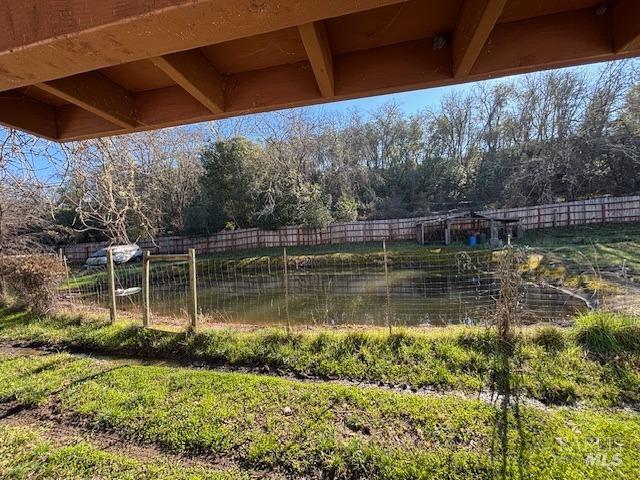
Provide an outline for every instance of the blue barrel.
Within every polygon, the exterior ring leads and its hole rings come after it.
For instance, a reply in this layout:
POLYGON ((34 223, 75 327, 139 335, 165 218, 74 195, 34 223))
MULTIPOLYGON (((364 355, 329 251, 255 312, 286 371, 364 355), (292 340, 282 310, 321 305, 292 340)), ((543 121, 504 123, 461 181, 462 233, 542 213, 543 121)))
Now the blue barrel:
POLYGON ((473 247, 476 246, 477 242, 477 237, 474 235, 472 235, 468 237, 468 242, 469 246, 473 247))

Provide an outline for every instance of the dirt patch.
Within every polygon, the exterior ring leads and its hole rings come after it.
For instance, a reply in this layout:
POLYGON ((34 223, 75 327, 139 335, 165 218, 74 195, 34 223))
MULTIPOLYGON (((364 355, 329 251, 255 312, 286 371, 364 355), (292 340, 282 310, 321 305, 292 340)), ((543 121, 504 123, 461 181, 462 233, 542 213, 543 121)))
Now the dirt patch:
POLYGON ((0 356, 5 357, 13 358, 18 357, 39 356, 43 356, 48 354, 51 352, 43 348, 33 348, 18 346, 13 345, 0 342, 0 356))

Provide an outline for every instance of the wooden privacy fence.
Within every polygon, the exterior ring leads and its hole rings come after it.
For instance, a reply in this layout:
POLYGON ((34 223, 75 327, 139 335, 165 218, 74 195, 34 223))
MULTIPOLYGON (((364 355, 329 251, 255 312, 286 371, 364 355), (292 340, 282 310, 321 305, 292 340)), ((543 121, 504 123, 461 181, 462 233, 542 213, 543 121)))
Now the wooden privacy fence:
MULTIPOLYGON (((309 229, 299 226, 284 227, 276 230, 263 230, 255 228, 224 231, 205 237, 160 237, 155 240, 155 244, 149 240, 139 241, 140 248, 151 250, 155 253, 164 254, 184 253, 193 248, 200 254, 214 253, 259 248, 346 243, 370 242, 388 240, 410 240, 415 238, 415 227, 417 223, 443 218, 446 214, 440 213, 427 216, 411 218, 336 223, 321 229, 309 229)), ((611 222, 612 223, 640 221, 640 196, 628 196, 624 197, 603 197, 578 201, 523 207, 478 211, 483 215, 503 218, 520 219, 523 229, 537 229, 611 222)), ((83 262, 95 251, 106 246, 106 242, 96 242, 63 246, 62 252, 70 262, 83 262)))

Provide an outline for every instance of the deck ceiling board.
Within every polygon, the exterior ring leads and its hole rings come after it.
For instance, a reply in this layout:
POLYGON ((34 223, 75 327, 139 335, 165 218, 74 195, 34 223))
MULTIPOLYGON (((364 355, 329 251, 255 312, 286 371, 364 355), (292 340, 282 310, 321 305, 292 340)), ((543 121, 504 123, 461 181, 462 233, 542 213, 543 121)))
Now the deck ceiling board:
POLYGON ((536 69, 551 68, 580 63, 589 63, 612 58, 613 38, 611 28, 611 12, 598 16, 591 8, 568 12, 497 25, 479 56, 470 76, 478 78, 531 71, 536 69), (540 48, 541 45, 553 45, 553 48, 540 48))
POLYGON ((505 0, 481 0, 492 8, 469 8, 475 0, 282 0, 275 2, 248 0, 110 0, 95 3, 84 0, 26 0, 22 3, 0 0, 0 122, 49 138, 67 141, 152 129, 252 113, 477 80, 532 71, 640 55, 640 28, 633 18, 639 10, 636 0, 505 0), (104 78, 92 87, 81 80, 97 75, 104 78), (51 8, 49 25, 39 8, 44 5, 51 8), (97 6, 90 15, 86 13, 89 3, 97 6), (90 91, 100 92, 101 98, 90 98, 90 91), (14 24, 8 26, 6 15, 13 15, 14 24), (31 20, 33 29, 23 32, 31 20), (25 14, 24 5, 34 10, 25 14))
POLYGON ((31 98, 54 107, 60 107, 69 104, 69 102, 47 92, 39 88, 35 85, 24 87, 25 88, 18 89, 18 91, 31 98))
POLYGON ((307 59, 306 52, 297 28, 288 28, 276 31, 222 43, 205 47, 201 49, 213 65, 222 73, 226 75, 262 69, 281 65, 294 64, 307 59))
POLYGON ((174 86, 175 82, 163 72, 159 69, 149 60, 138 61, 101 69, 101 73, 127 90, 133 92, 139 92, 164 88, 174 86))
POLYGON ((330 19, 325 22, 332 49, 335 54, 347 53, 399 43, 427 38, 452 31, 463 0, 434 1, 416 0, 410 0, 406 2, 330 19))

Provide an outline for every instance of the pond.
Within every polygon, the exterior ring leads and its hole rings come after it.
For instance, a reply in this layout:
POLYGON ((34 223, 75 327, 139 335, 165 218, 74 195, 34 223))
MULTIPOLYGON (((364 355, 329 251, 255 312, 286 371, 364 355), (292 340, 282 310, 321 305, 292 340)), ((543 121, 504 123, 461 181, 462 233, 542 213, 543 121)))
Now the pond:
MULTIPOLYGON (((263 325, 282 325, 289 319, 290 324, 319 325, 386 325, 388 309, 394 325, 417 326, 456 324, 485 324, 493 314, 500 284, 492 274, 435 275, 429 270, 407 268, 389 272, 389 310, 387 306, 387 278, 383 272, 362 271, 354 272, 293 271, 288 276, 288 295, 285 295, 283 276, 256 272, 234 272, 228 275, 200 276, 198 284, 198 305, 200 314, 209 321, 263 325)), ((519 300, 523 323, 563 320, 587 308, 585 302, 574 296, 554 289, 528 283, 520 287, 519 300)), ((179 317, 187 317, 187 276, 179 275, 167 280, 152 282, 150 295, 152 315, 179 317)), ((141 294, 118 298, 118 308, 127 311, 140 311, 141 294)), ((85 295, 85 301, 106 304, 106 296, 104 291, 85 295)))

